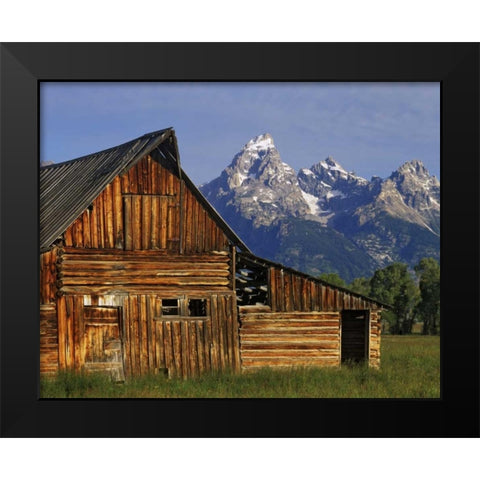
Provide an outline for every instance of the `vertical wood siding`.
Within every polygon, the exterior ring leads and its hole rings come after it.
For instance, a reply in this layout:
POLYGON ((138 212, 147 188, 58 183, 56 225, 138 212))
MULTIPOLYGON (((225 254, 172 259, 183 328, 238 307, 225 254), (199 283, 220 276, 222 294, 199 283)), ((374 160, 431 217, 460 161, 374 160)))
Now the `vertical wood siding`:
POLYGON ((230 241, 189 189, 185 187, 172 167, 159 157, 146 156, 127 172, 115 178, 65 232, 64 241, 66 246, 79 248, 133 250, 158 250, 175 251, 183 253, 197 253, 228 250, 230 241))
POLYGON ((229 370, 240 371, 240 357, 237 330, 236 307, 233 296, 226 294, 214 294, 206 295, 209 305, 206 317, 161 316, 161 294, 156 295, 129 295, 125 300, 124 319, 124 346, 126 353, 126 368, 128 376, 148 373, 166 373, 170 376, 189 378, 210 370, 217 371, 229 370))
MULTIPOLYGON (((208 301, 207 315, 203 317, 173 316, 162 316, 161 310, 162 298, 172 298, 172 291, 162 294, 94 295, 64 295, 59 299, 60 309, 59 321, 60 331, 58 346, 61 367, 81 370, 93 354, 89 341, 91 334, 86 326, 92 323, 92 314, 86 315, 84 308, 95 305, 104 305, 120 307, 119 333, 122 344, 123 361, 126 375, 165 374, 187 378, 197 376, 206 371, 240 371, 240 358, 235 297, 231 294, 206 294, 202 297, 208 301)), ((184 301, 189 301, 186 295, 184 301)), ((97 357, 102 356, 97 351, 97 357)), ((45 372, 48 366, 45 362, 45 372)), ((192 296, 199 298, 198 294, 192 296)))
POLYGON ((269 270, 269 289, 272 293, 270 297, 270 305, 273 312, 314 311, 339 311, 345 309, 357 309, 361 310, 378 308, 374 303, 352 293, 326 285, 300 274, 296 274, 286 269, 285 270, 276 266, 272 266, 269 270))

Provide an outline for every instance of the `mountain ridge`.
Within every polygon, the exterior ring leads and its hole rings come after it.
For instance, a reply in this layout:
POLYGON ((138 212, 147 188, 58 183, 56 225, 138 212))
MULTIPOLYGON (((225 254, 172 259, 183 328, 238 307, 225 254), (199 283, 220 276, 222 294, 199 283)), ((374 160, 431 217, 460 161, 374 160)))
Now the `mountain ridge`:
POLYGON ((287 163, 283 161, 271 135, 265 132, 251 139, 233 157, 232 161, 216 178, 199 187, 205 196, 254 253, 315 275, 334 271, 350 281, 356 276, 368 276, 376 269, 399 260, 410 265, 424 256, 439 257, 440 211, 440 182, 431 175, 420 160, 416 159, 405 162, 387 178, 373 177, 368 180, 344 169, 331 155, 309 167, 302 168, 297 172, 287 163))

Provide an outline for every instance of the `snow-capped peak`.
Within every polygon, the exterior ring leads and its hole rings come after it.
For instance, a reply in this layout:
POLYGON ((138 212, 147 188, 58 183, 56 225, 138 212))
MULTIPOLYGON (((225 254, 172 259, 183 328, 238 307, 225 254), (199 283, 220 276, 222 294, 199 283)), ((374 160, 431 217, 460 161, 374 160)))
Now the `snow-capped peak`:
POLYGON ((339 181, 341 182, 345 181, 349 183, 354 182, 360 185, 367 185, 368 181, 362 177, 358 176, 353 172, 349 172, 342 167, 333 157, 330 156, 314 165, 306 172, 306 169, 302 169, 303 175, 310 175, 310 171, 321 180, 325 180, 328 184, 339 181))
POLYGON ((409 174, 417 176, 430 176, 429 173, 421 161, 414 159, 406 162, 397 169, 397 172, 404 175, 409 174))
POLYGON ((266 150, 270 148, 274 147, 273 139, 270 134, 266 133, 252 138, 245 146, 245 150, 255 151, 266 150))
POLYGON ((320 162, 320 165, 324 168, 328 170, 332 170, 341 172, 346 174, 348 173, 339 163, 335 161, 333 157, 329 156, 324 160, 320 162))

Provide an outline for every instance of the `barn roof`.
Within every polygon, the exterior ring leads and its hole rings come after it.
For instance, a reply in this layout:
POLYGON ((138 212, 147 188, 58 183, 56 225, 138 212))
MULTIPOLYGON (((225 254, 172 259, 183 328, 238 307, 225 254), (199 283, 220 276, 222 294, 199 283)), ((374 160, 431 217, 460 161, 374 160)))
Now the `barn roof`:
POLYGON ((347 288, 335 285, 331 283, 303 272, 294 269, 261 257, 259 257, 250 252, 238 252, 238 258, 246 260, 263 267, 274 267, 301 277, 305 278, 318 284, 327 286, 335 289, 363 299, 369 302, 374 303, 384 309, 393 310, 392 306, 371 298, 362 294, 353 291, 347 288))
POLYGON ((231 242, 244 250, 249 251, 247 247, 203 196, 196 186, 180 168, 180 161, 176 144, 175 132, 172 128, 168 128, 146 134, 138 138, 118 146, 62 163, 40 167, 40 252, 48 250, 56 240, 78 217, 106 187, 116 176, 127 170, 148 154, 167 141, 173 143, 175 155, 171 160, 175 162, 186 184, 221 227, 231 242))

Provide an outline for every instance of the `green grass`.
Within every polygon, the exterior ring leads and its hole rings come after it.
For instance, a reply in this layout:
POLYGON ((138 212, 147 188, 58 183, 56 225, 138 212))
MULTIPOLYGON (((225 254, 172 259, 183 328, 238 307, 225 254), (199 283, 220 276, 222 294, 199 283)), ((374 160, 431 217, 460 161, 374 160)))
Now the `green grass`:
POLYGON ((230 373, 217 374, 211 373, 196 379, 185 380, 177 379, 168 379, 163 376, 148 375, 130 379, 123 384, 115 384, 107 377, 97 374, 81 375, 70 372, 62 372, 54 378, 44 378, 41 382, 41 398, 440 398, 440 338, 420 335, 401 336, 385 335, 382 339, 382 364, 379 370, 360 366, 316 368, 307 368, 284 370, 263 369, 258 372, 238 375, 230 373))

